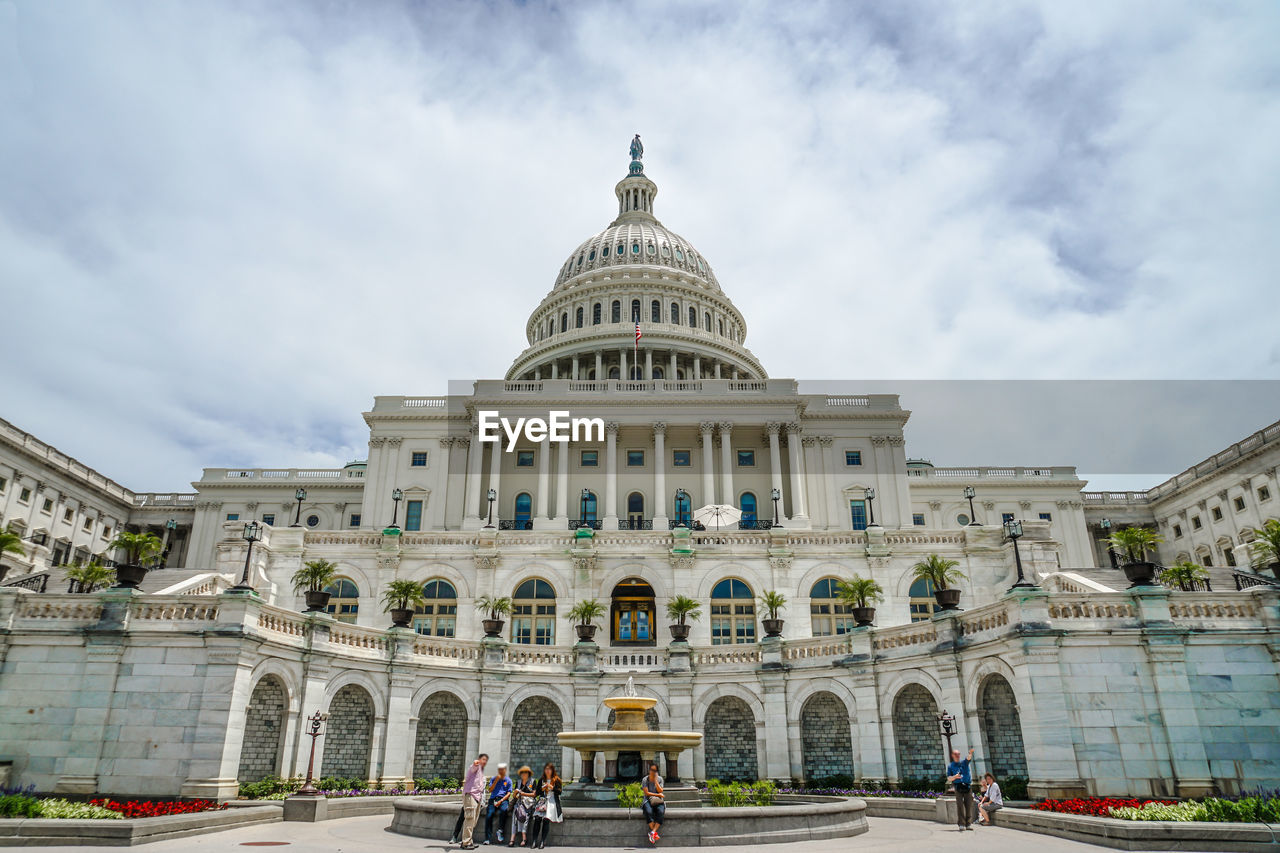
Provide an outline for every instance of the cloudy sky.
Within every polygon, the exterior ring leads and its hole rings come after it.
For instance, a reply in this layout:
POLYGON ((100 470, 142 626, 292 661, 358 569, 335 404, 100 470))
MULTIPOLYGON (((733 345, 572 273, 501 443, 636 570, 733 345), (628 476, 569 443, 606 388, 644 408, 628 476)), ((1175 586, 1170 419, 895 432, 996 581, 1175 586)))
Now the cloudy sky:
MULTIPOLYGON (((641 132, 661 219, 701 249, 748 320, 748 343, 773 375, 820 379, 1280 379, 1280 5, 1272 3, 663 3, 89 3, 0 0, 0 294, 7 309, 0 339, 4 417, 138 490, 182 488, 205 466, 336 465, 367 453, 362 412, 376 394, 443 394, 450 379, 500 376, 523 346, 523 325, 570 250, 610 221, 631 135, 641 132)), ((1200 456, 1280 416, 1280 404, 1252 393, 1243 415, 1195 418, 1200 456)), ((922 439, 908 449, 942 463, 1070 464, 1062 445, 938 452, 922 439)), ((1123 400, 1098 401, 1112 424, 1123 400)))

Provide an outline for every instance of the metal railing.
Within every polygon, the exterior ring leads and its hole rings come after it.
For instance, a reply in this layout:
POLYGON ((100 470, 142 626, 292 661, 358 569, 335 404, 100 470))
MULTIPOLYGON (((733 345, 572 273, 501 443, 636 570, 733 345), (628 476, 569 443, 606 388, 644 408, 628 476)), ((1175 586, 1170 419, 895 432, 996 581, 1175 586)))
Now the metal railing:
POLYGON ((597 520, 570 519, 568 523, 568 529, 573 530, 584 527, 594 530, 601 530, 601 522, 597 520))
POLYGON ((1236 589, 1238 591, 1260 586, 1280 587, 1280 579, 1273 578, 1251 572, 1239 570, 1234 570, 1232 574, 1236 589))
POLYGON ((525 531, 534 529, 534 524, 532 520, 524 520, 498 519, 498 530, 518 530, 525 531))

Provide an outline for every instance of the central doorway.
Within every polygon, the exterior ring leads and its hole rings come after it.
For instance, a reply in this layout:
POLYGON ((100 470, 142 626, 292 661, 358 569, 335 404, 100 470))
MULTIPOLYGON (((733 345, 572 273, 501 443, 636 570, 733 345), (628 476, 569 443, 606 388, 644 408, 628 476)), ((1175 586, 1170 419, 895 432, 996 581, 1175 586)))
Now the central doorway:
POLYGON ((655 596, 651 585, 638 578, 626 578, 613 588, 611 611, 611 646, 655 646, 655 596))

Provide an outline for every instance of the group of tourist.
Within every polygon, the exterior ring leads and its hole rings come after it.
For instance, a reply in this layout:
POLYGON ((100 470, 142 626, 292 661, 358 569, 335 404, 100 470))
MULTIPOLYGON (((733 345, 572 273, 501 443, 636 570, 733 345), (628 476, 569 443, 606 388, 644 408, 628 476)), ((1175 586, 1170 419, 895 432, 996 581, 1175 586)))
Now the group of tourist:
POLYGON ((498 764, 497 775, 487 779, 484 772, 488 759, 487 754, 481 754, 467 769, 463 783, 463 805, 450 843, 461 843, 462 849, 475 849, 474 833, 483 807, 485 818, 485 845, 506 843, 508 847, 545 848, 551 824, 563 821, 563 809, 561 803, 562 781, 552 763, 545 764, 540 779, 534 780, 531 767, 521 766, 514 781, 508 774, 508 764, 498 764))
POLYGON ((957 819, 960 831, 972 831, 972 822, 975 815, 980 825, 992 825, 994 813, 1003 807, 1003 799, 1001 790, 992 773, 986 773, 980 781, 980 795, 975 799, 972 787, 972 779, 970 766, 975 751, 971 747, 966 758, 961 761, 961 751, 953 749, 950 756, 951 760, 947 767, 947 782, 953 785, 957 808, 957 819))

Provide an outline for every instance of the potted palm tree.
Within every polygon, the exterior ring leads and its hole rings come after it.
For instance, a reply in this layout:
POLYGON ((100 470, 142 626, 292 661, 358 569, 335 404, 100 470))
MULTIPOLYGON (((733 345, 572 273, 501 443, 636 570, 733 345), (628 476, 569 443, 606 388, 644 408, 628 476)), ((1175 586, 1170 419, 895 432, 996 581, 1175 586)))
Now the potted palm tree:
MULTIPOLYGON (((13 530, 11 524, 0 531, 0 555, 8 553, 15 554, 21 557, 25 557, 25 549, 22 544, 22 536, 13 530)), ((4 576, 5 570, 0 568, 0 579, 4 576)))
POLYGON ((1159 581, 1167 587, 1189 591, 1193 590, 1196 583, 1208 579, 1209 575, 1208 571, 1195 562, 1183 561, 1163 569, 1159 574, 1159 581))
MULTIPOLYGON (((86 564, 74 563, 66 569, 66 577, 77 587, 79 592, 84 593, 92 592, 98 588, 106 587, 115 582, 116 572, 105 566, 99 560, 95 559, 86 564)), ((70 584, 68 591, 72 591, 70 584)))
POLYGON ((1254 538, 1250 544, 1250 548, 1254 559, 1255 568, 1269 567, 1275 576, 1280 580, 1280 521, 1271 518, 1260 528, 1254 528, 1254 538))
POLYGON ((840 600, 849 607, 858 627, 870 627, 874 620, 876 610, 874 604, 883 601, 883 588, 875 579, 865 578, 855 574, 849 581, 842 581, 837 585, 836 592, 840 600))
POLYGON ((401 628, 410 627, 416 606, 425 601, 421 583, 409 580, 399 579, 389 582, 383 596, 384 609, 390 613, 394 627, 401 628))
POLYGON ((701 606, 698 601, 683 595, 678 595, 668 602, 666 610, 669 619, 676 620, 669 627, 672 639, 677 642, 686 642, 690 632, 690 627, 686 621, 690 619, 697 621, 701 615, 701 606))
POLYGON ((967 576, 957 568, 960 562, 944 558, 936 554, 930 554, 924 560, 917 563, 911 569, 914 578, 931 582, 934 588, 934 596, 941 611, 953 611, 958 609, 961 591, 953 585, 967 576))
POLYGON ((151 533, 120 531, 109 544, 110 548, 118 549, 125 552, 126 558, 124 562, 117 565, 115 569, 117 581, 115 589, 137 589, 149 570, 146 564, 150 563, 164 551, 164 544, 160 538, 151 533))
POLYGON ((1130 583, 1130 588, 1154 584, 1157 567, 1154 563, 1147 561, 1145 554, 1163 540, 1156 530, 1144 527, 1128 527, 1116 531, 1108 540, 1109 545, 1121 554, 1125 562, 1121 567, 1130 583))
POLYGON ((487 615, 481 620, 486 637, 493 638, 500 637, 505 623, 502 617, 508 615, 512 608, 511 598, 505 597, 482 596, 476 600, 476 608, 487 615))
POLYGON ((573 606, 568 615, 576 623, 575 628, 579 641, 586 642, 592 642, 598 626, 591 623, 605 614, 606 608, 597 600, 591 599, 579 602, 573 606))
POLYGON ((320 613, 326 610, 331 594, 324 589, 334 583, 337 577, 337 564, 323 559, 316 559, 307 562, 293 574, 291 581, 295 592, 302 592, 306 603, 306 612, 320 613))
POLYGON ((762 608, 768 615, 762 619, 762 624, 766 637, 780 637, 783 629, 784 620, 779 617, 779 613, 786 604, 786 598, 776 590, 766 590, 760 594, 759 601, 762 608))

